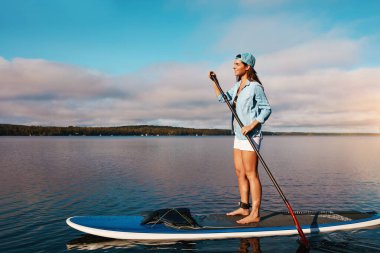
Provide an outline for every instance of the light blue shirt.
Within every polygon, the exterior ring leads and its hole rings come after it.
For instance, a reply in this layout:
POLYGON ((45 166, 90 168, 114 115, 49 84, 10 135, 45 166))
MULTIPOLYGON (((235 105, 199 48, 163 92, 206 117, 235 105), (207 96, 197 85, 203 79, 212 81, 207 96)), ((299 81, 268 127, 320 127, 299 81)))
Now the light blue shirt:
MULTIPOLYGON (((248 133, 248 137, 257 136, 261 136, 261 131, 262 125, 269 117, 271 113, 271 108, 269 103, 264 92, 263 86, 256 82, 247 81, 247 83, 240 92, 238 96, 235 109, 238 116, 244 126, 248 125, 255 120, 261 123, 248 133)), ((234 101, 239 87, 241 82, 237 82, 232 88, 225 93, 227 97, 228 101, 234 101)), ((232 124, 232 128, 234 132, 236 137, 241 140, 245 140, 246 138, 242 133, 239 125, 236 121, 235 128, 233 123, 232 124)), ((221 93, 218 97, 220 102, 225 102, 221 93)), ((232 115, 232 122, 233 122, 234 118, 232 115)))

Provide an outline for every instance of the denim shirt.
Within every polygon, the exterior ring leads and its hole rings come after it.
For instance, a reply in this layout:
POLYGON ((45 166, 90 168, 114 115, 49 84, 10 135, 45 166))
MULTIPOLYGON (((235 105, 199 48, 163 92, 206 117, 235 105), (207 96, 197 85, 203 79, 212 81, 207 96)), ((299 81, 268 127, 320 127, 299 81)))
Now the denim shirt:
MULTIPOLYGON (((248 133, 248 136, 252 138, 252 137, 261 136, 261 128, 263 123, 268 119, 271 112, 271 108, 269 103, 264 92, 263 86, 256 82, 247 81, 247 84, 243 87, 238 96, 235 109, 238 116, 244 126, 248 125, 255 120, 261 123, 248 133)), ((237 82, 232 88, 225 93, 227 97, 228 101, 234 101, 241 82, 237 82)), ((239 124, 236 122, 235 128, 233 123, 234 117, 232 114, 232 129, 234 132, 236 137, 241 140, 245 140, 246 138, 242 133, 239 124)), ((225 102, 221 93, 218 97, 220 102, 225 102)))

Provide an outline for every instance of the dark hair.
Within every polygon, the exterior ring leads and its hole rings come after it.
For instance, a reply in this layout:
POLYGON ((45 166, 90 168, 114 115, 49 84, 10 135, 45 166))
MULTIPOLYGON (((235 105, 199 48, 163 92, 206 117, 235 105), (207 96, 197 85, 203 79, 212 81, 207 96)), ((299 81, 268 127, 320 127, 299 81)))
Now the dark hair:
MULTIPOLYGON (((262 84, 257 74, 257 73, 254 68, 251 67, 253 66, 249 66, 248 73, 247 72, 247 77, 249 81, 255 81, 262 85, 262 84)), ((240 81, 242 77, 238 76, 236 77, 236 81, 240 81)), ((249 65, 243 62, 242 63, 246 66, 247 66, 249 65)))

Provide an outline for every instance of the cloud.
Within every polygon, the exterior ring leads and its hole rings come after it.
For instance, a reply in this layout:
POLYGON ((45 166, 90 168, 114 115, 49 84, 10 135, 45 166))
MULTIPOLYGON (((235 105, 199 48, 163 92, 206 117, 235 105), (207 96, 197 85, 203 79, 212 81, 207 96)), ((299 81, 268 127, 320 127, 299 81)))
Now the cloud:
POLYGON ((262 70, 267 74, 272 74, 285 73, 287 74, 302 73, 317 69, 336 68, 350 68, 354 65, 359 62, 361 49, 366 39, 353 40, 343 39, 322 39, 320 40, 315 40, 297 45, 277 52, 264 55, 258 62, 258 68, 262 70))
POLYGON ((314 39, 318 39, 318 35, 316 33, 317 22, 311 19, 306 19, 300 15, 278 14, 275 16, 241 16, 235 19, 225 26, 223 32, 224 36, 216 43, 215 47, 218 52, 226 52, 236 53, 236 49, 243 51, 253 52, 256 55, 271 53, 295 46, 301 43, 305 43, 314 39))
POLYGON ((365 53, 364 49, 368 48, 371 38, 363 36, 361 37, 351 38, 352 31, 338 25, 333 25, 325 24, 316 17, 309 17, 302 13, 290 13, 282 12, 275 15, 262 16, 258 14, 252 15, 243 15, 238 17, 224 26, 221 34, 225 34, 215 44, 213 48, 218 52, 228 53, 232 55, 238 52, 252 52, 258 59, 258 67, 263 66, 266 68, 271 68, 275 71, 295 71, 299 72, 316 67, 350 67, 360 62, 362 57, 365 53))
POLYGON ((1 89, 0 99, 42 100, 45 99, 87 99, 108 97, 119 98, 129 97, 128 94, 118 88, 118 85, 108 76, 104 74, 86 69, 78 68, 71 66, 39 59, 30 59, 16 58, 11 61, 6 61, 3 57, 0 61, 1 89))
MULTIPOLYGON (((265 126, 267 130, 312 131, 339 131, 378 132, 380 124, 380 82, 380 68, 359 66, 368 44, 366 37, 352 39, 339 27, 332 27, 325 32, 321 32, 316 21, 295 15, 280 15, 273 17, 239 17, 226 26, 224 36, 212 46, 219 52, 233 56, 236 51, 249 51, 256 48, 257 69, 274 112, 265 126)), ((135 124, 152 124, 204 128, 230 128, 230 114, 226 106, 218 103, 206 74, 210 67, 210 62, 196 62, 187 64, 179 62, 163 62, 147 66, 127 75, 113 76, 87 69, 40 59, 31 59, 17 58, 9 61, 0 57, 0 123, 14 123, 21 124, 115 126, 135 124)), ((226 90, 234 83, 231 60, 214 65, 213 69, 217 74, 222 87, 226 90)))
POLYGON ((380 102, 378 99, 380 96, 380 75, 379 68, 360 68, 362 69, 350 70, 328 69, 309 72, 301 75, 291 75, 287 76, 283 75, 268 77, 266 81, 269 97, 273 107, 273 113, 270 123, 272 127, 284 127, 296 129, 318 129, 321 131, 344 131, 348 132, 353 131, 362 131, 377 132, 380 121, 380 102))
MULTIPOLYGON (((147 124, 170 125, 193 127, 229 128, 230 114, 226 106, 217 103, 213 90, 207 77, 206 64, 187 64, 169 63, 147 67, 133 74, 125 76, 108 76, 88 70, 46 61, 18 59, 22 64, 2 60, 1 75, 8 77, 0 80, 1 97, 0 106, 0 118, 3 123, 38 124, 43 125, 79 125, 112 126, 134 124, 147 124), (122 96, 109 93, 108 90, 117 90, 122 96), (54 73, 64 73, 58 79, 54 73), (49 91, 51 96, 42 97, 49 91), (6 91, 10 87, 14 88, 12 92, 6 91), (30 99, 31 93, 35 99, 30 99), (32 73, 26 70, 33 69, 32 73)), ((276 75, 263 75, 262 78, 268 98, 273 108, 273 113, 267 125, 268 130, 277 130, 356 131, 376 131, 380 123, 380 103, 377 98, 380 97, 380 72, 378 68, 363 68, 352 70, 326 68, 299 73, 280 72, 276 75)), ((223 63, 216 70, 223 88, 227 90, 233 82, 230 63, 223 63)))
POLYGON ((135 124, 166 123, 176 123, 181 126, 202 127, 221 127, 222 120, 210 119, 211 115, 222 111, 217 102, 207 76, 207 67, 202 65, 168 63, 147 67, 133 74, 122 76, 112 76, 82 68, 42 60, 17 58, 10 61, 0 58, 0 122, 6 123, 53 125, 98 125, 105 126, 135 124))

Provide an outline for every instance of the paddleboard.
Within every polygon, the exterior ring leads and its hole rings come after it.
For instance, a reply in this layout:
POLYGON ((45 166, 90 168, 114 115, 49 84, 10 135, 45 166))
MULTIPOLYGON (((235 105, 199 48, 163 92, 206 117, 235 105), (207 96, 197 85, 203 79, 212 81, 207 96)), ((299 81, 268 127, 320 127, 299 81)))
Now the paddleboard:
MULTIPOLYGON (((155 222, 146 224, 143 224, 146 216, 142 215, 126 216, 77 216, 69 218, 66 221, 69 226, 82 232, 103 237, 118 239, 145 240, 194 240, 217 239, 244 238, 274 236, 296 235, 298 232, 290 215, 285 212, 262 212, 261 221, 256 223, 241 225, 235 222, 243 217, 239 216, 228 216, 221 214, 195 215, 191 217, 198 226, 193 227, 181 226, 177 227, 162 223, 155 222)), ((296 212, 297 218, 305 234, 330 232, 334 231, 345 230, 360 229, 380 225, 380 214, 373 212, 347 212, 331 211, 309 212, 296 212)))

